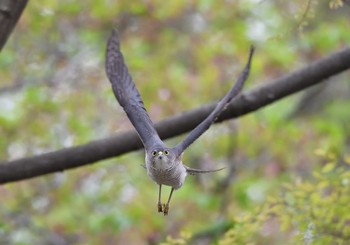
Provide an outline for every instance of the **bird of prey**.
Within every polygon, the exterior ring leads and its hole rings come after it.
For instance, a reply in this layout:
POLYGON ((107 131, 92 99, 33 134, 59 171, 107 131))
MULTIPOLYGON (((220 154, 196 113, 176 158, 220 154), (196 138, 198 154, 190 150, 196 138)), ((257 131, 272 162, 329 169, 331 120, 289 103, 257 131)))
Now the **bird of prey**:
POLYGON ((174 147, 167 147, 160 138, 145 108, 141 97, 136 87, 125 63, 120 48, 119 36, 116 30, 113 30, 107 44, 105 69, 106 67, 106 73, 112 85, 113 91, 118 102, 123 108, 132 124, 135 128, 145 148, 145 167, 150 178, 159 185, 158 201, 157 205, 158 211, 167 216, 169 209, 169 205, 173 191, 179 189, 184 183, 185 179, 188 174, 192 175, 197 174, 214 172, 222 169, 208 170, 202 170, 191 168, 183 164, 182 159, 184 151, 208 129, 235 96, 242 90, 245 80, 248 78, 254 47, 251 47, 247 64, 234 85, 230 90, 217 104, 214 110, 196 127, 192 130, 184 140, 174 147), (166 204, 161 203, 161 190, 163 184, 172 187, 166 204))

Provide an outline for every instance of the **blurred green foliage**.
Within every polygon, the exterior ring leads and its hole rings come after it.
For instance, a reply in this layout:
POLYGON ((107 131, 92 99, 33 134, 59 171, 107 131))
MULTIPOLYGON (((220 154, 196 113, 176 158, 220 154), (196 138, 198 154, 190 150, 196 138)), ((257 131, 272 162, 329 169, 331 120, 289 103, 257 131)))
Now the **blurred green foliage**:
MULTIPOLYGON (((170 115, 217 100, 229 89, 244 63, 251 43, 257 47, 252 70, 246 89, 286 74, 348 44, 350 40, 348 15, 349 7, 341 1, 213 1, 209 0, 189 1, 60 1, 47 0, 43 1, 30 1, 14 31, 0 55, 0 159, 14 159, 80 144, 131 128, 127 118, 115 100, 104 71, 104 55, 107 38, 112 28, 116 26, 121 34, 121 46, 131 73, 153 120, 158 121, 170 115)), ((349 170, 350 119, 348 85, 345 75, 330 79, 325 89, 331 93, 315 103, 312 98, 302 105, 302 95, 292 96, 233 122, 227 122, 214 126, 186 152, 185 161, 189 166, 204 168, 227 166, 227 170, 215 174, 196 177, 189 176, 181 190, 175 192, 169 216, 164 217, 156 213, 157 187, 147 176, 142 166, 144 157, 141 151, 70 171, 0 186, 0 244, 256 244, 349 244, 349 170), (298 104, 308 112, 298 114, 298 104)), ((178 139, 170 139, 168 145, 175 145, 178 139)))
MULTIPOLYGON (((297 177, 292 182, 284 183, 277 192, 270 194, 266 201, 263 205, 257 206, 248 212, 239 213, 233 212, 229 214, 232 218, 231 228, 219 239, 218 244, 222 245, 231 244, 324 244, 347 244, 350 238, 350 228, 348 224, 350 220, 350 214, 348 210, 348 204, 350 201, 350 174, 349 170, 350 164, 350 159, 348 155, 341 159, 344 163, 340 164, 332 153, 327 153, 322 150, 317 150, 316 153, 322 156, 325 160, 330 161, 320 169, 313 171, 312 175, 307 181, 297 177)), ((163 244, 187 244, 191 243, 191 234, 185 233, 176 238, 168 237, 163 244)))

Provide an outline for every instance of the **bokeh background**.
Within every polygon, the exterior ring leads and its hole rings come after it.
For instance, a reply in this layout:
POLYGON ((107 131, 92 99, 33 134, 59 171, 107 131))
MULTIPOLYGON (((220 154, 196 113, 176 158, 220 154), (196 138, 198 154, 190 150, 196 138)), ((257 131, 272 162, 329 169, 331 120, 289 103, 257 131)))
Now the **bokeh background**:
MULTIPOLYGON (((281 244, 347 244, 350 240, 350 175, 348 171, 350 160, 350 93, 349 72, 345 72, 299 94, 288 97, 258 111, 240 118, 215 125, 185 152, 184 160, 188 166, 209 169, 226 166, 220 173, 187 178, 184 187, 174 193, 169 216, 165 217, 157 213, 156 206, 158 187, 147 176, 141 165, 145 158, 142 150, 72 170, 0 186, 0 244, 281 244)), ((226 93, 243 67, 251 44, 257 47, 250 77, 246 85, 246 90, 268 82, 342 48, 350 42, 349 6, 346 1, 335 0, 321 1, 242 0, 222 1, 203 0, 193 1, 125 1, 96 1, 46 0, 29 2, 0 56, 0 158, 10 160, 81 144, 111 136, 115 133, 132 128, 125 114, 116 101, 104 71, 104 57, 107 38, 114 27, 120 31, 122 51, 153 122, 214 101, 226 93)), ((175 145, 181 137, 166 141, 170 145, 175 145)), ((163 188, 165 198, 171 189, 163 188)))

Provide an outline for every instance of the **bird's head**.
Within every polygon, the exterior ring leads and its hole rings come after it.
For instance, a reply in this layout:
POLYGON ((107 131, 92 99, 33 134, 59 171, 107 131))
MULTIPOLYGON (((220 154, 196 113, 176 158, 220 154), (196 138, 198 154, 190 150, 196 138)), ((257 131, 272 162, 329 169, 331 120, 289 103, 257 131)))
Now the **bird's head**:
POLYGON ((168 148, 156 148, 152 150, 147 154, 150 161, 155 164, 156 167, 163 168, 167 168, 173 165, 175 161, 176 157, 172 150, 168 148))

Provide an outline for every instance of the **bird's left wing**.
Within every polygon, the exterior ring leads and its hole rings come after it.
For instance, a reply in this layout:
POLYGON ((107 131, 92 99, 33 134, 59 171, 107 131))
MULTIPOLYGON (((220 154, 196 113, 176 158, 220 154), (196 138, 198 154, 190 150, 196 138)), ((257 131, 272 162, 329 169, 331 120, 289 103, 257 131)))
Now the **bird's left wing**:
POLYGON ((204 133, 217 118, 235 96, 239 94, 239 93, 243 87, 245 81, 248 77, 250 69, 251 62, 254 51, 253 45, 250 50, 249 57, 246 65, 243 71, 240 75, 237 81, 231 89, 218 103, 213 111, 209 114, 207 118, 202 121, 197 127, 192 130, 186 138, 175 147, 173 149, 177 156, 180 156, 187 147, 189 146, 204 133))
POLYGON ((135 85, 126 65, 122 54, 120 50, 120 44, 117 31, 113 30, 111 35, 108 41, 106 55, 106 61, 105 66, 107 75, 112 85, 113 92, 119 103, 123 108, 131 122, 137 131, 146 149, 150 149, 156 146, 162 146, 163 143, 159 137, 145 108, 141 97, 135 85))

